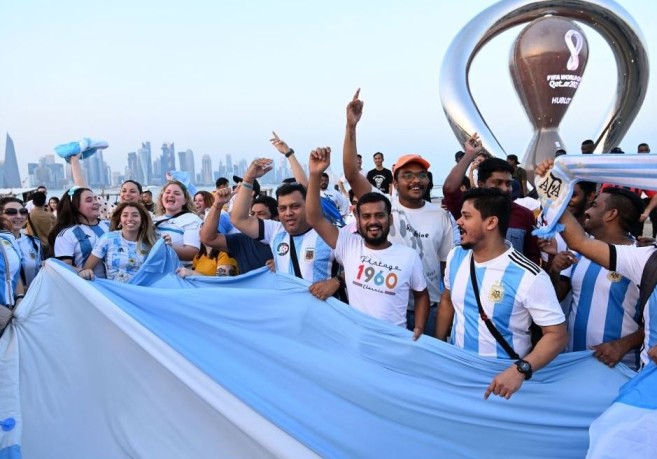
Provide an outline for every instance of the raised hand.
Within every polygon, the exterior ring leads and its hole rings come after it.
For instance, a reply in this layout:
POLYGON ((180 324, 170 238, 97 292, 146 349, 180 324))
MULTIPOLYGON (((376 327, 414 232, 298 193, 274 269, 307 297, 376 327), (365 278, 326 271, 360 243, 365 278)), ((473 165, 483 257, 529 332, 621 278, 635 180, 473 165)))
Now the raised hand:
POLYGON ((331 151, 330 147, 320 147, 311 151, 309 159, 309 172, 312 174, 322 174, 330 165, 330 155, 331 151))
POLYGON ((258 158, 253 161, 250 165, 245 175, 244 180, 248 182, 247 178, 250 179, 256 179, 261 177, 273 169, 273 160, 266 158, 258 158))
POLYGON ((213 192, 214 196, 214 201, 213 205, 218 209, 222 209, 232 198, 235 195, 239 188, 233 191, 231 188, 222 188, 213 192))
POLYGON ((466 154, 471 153, 475 155, 480 152, 483 148, 478 135, 476 132, 464 143, 464 151, 466 154))
POLYGON ((272 144, 280 153, 284 155, 290 151, 291 150, 286 142, 280 139, 277 134, 273 131, 272 132, 273 137, 269 140, 272 144))
POLYGON ((363 101, 359 100, 360 87, 356 92, 351 102, 348 104, 346 112, 347 112, 347 125, 350 127, 355 127, 361 118, 363 106, 363 101))
POLYGON ((554 164, 554 160, 552 159, 547 159, 535 166, 535 175, 539 177, 543 177, 553 166, 554 164))

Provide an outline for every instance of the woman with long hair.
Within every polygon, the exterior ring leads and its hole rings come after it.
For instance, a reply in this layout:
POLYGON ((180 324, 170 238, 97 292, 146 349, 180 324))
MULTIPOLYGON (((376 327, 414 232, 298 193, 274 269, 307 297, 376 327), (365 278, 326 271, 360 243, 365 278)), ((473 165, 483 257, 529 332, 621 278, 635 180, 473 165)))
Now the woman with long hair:
MULTIPOLYGON (((81 270, 90 255, 93 248, 103 234, 109 230, 108 222, 100 219, 100 205, 93 191, 87 188, 74 186, 63 195, 59 203, 56 222, 48 237, 50 249, 55 257, 81 270)), ((95 271, 96 276, 105 277, 103 266, 99 264, 95 271)))
POLYGON ((156 204, 156 215, 154 219, 156 234, 162 235, 167 234, 171 236, 171 244, 184 266, 191 266, 191 262, 198 253, 201 246, 199 231, 202 221, 194 212, 194 208, 189 194, 185 186, 180 181, 169 181, 162 189, 156 204))
POLYGON ((54 196, 49 199, 48 204, 48 211, 50 211, 56 218, 57 216, 57 209, 60 199, 54 196))
POLYGON ((3 286, 0 290, 0 337, 11 319, 13 309, 24 296, 24 291, 22 283, 20 279, 21 257, 21 253, 15 238, 10 229, 12 226, 10 219, 10 215, 3 212, 0 216, 0 274, 3 286))
POLYGON ((20 199, 13 197, 0 198, 0 211, 9 223, 9 230, 13 235, 17 243, 20 250, 21 260, 20 274, 21 280, 26 290, 39 272, 43 258, 43 252, 41 242, 37 237, 26 234, 22 232, 28 217, 28 212, 20 199))
POLYGON ((132 202, 123 202, 118 204, 112 215, 111 222, 111 231, 102 235, 92 251, 79 275, 84 278, 90 280, 94 278, 94 269, 101 261, 104 263, 107 279, 123 282, 127 282, 136 274, 146 258, 156 239, 150 214, 141 204, 132 202))

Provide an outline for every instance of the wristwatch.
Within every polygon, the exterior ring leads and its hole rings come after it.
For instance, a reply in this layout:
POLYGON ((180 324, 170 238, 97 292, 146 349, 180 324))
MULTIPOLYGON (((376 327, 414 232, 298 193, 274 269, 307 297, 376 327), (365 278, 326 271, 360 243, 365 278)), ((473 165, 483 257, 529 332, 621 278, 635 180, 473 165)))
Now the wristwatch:
POLYGON ((295 153, 293 149, 291 149, 283 155, 287 158, 288 158, 293 154, 295 153))
POLYGON ((530 363, 524 360, 520 359, 515 362, 515 364, 519 372, 523 374, 525 376, 525 380, 528 380, 532 378, 533 372, 532 367, 530 363))

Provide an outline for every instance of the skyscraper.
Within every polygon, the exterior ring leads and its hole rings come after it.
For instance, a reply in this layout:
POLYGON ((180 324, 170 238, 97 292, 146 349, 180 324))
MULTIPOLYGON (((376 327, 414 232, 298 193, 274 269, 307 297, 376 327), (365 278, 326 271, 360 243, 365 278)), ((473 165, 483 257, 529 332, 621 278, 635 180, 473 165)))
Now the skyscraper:
POLYGON ((175 158, 175 146, 173 142, 164 142, 161 148, 162 152, 160 166, 161 168, 159 172, 160 178, 164 181, 167 171, 176 171, 175 158))
POLYGON ((180 166, 179 170, 187 172, 191 184, 195 184, 196 182, 194 156, 192 149, 188 149, 178 153, 180 166))
POLYGON ((13 140, 11 138, 7 132, 6 139, 6 143, 5 156, 2 174, 2 186, 8 188, 21 187, 21 182, 13 140))
POLYGON ((144 185, 150 185, 152 180, 151 153, 151 147, 150 142, 142 142, 142 146, 137 152, 137 159, 140 165, 143 176, 141 183, 144 185))
POLYGON ((214 184, 213 176, 212 171, 212 163, 211 158, 208 154, 204 154, 202 158, 201 181, 201 185, 205 186, 214 184))

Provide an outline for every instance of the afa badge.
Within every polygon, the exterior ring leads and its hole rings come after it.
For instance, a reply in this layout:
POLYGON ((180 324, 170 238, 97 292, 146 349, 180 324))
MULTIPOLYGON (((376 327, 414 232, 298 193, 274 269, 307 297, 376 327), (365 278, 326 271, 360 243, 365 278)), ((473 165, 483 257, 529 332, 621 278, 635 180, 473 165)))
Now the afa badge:
POLYGON ((312 261, 314 258, 314 248, 306 248, 304 254, 304 260, 307 261, 312 261))
POLYGON ((622 280, 622 276, 620 273, 611 271, 607 274, 607 279, 612 282, 619 282, 622 280))
POLYGON ((497 303, 501 302, 504 296, 504 289, 499 281, 493 284, 489 291, 488 300, 492 303, 497 303))
POLYGON ((278 257, 279 256, 285 256, 289 251, 289 244, 283 242, 279 244, 276 249, 278 257))

